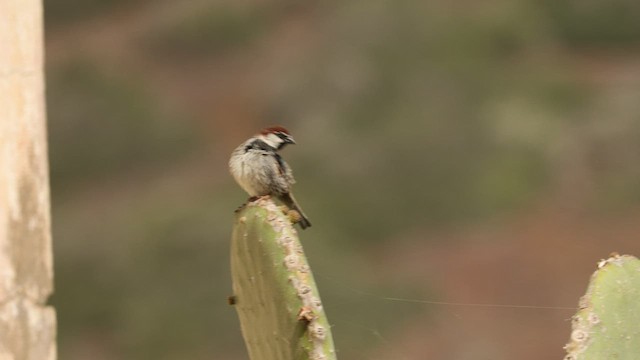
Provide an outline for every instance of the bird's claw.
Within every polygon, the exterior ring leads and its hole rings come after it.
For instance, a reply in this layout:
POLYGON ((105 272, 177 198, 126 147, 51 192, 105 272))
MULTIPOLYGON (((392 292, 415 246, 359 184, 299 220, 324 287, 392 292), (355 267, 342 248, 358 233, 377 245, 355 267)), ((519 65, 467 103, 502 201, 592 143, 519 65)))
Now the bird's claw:
POLYGON ((247 206, 248 202, 246 202, 244 203, 234 210, 234 213, 238 213, 239 212, 247 206))
POLYGON ((260 200, 267 200, 271 198, 271 196, 267 194, 268 195, 252 196, 247 200, 248 203, 252 202, 256 202, 260 200))
POLYGON ((239 206, 234 212, 234 213, 238 213, 239 212, 243 209, 250 203, 255 202, 262 199, 267 199, 271 197, 268 195, 263 195, 261 196, 252 196, 248 198, 246 202, 239 206))

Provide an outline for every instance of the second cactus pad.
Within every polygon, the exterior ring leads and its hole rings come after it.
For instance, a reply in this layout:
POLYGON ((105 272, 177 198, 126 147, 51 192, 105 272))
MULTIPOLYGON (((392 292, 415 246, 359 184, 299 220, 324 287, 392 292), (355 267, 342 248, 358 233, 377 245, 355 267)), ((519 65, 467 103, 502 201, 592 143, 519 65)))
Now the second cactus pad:
POLYGON ((564 360, 602 360, 606 359, 627 360, 635 360, 640 359, 640 260, 632 256, 624 255, 615 255, 598 263, 598 270, 593 274, 586 294, 581 298, 578 312, 573 318, 573 323, 570 343, 566 345, 567 355, 564 360))

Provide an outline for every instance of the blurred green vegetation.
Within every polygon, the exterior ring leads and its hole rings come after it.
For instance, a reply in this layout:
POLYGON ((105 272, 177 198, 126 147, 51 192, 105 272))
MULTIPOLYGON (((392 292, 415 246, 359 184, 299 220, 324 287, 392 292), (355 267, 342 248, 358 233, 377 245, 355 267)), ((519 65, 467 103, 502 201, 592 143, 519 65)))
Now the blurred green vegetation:
POLYGON ((251 6, 227 3, 196 10, 183 17, 176 17, 161 29, 148 34, 140 40, 140 44, 161 59, 176 61, 184 61, 218 55, 228 55, 230 51, 249 47, 259 38, 267 35, 274 30, 280 21, 287 15, 305 8, 307 6, 296 1, 281 0, 262 3, 251 6))
POLYGON ((251 7, 240 9, 233 7, 210 8, 203 12, 197 12, 184 19, 180 19, 159 32, 150 33, 148 37, 141 40, 141 45, 149 47, 151 51, 163 57, 176 60, 223 53, 231 49, 249 45, 252 40, 268 31, 273 24, 273 20, 265 10, 251 7))
POLYGON ((48 91, 48 112, 53 124, 49 129, 52 185, 54 194, 81 181, 91 181, 112 174, 130 171, 141 166, 148 167, 159 166, 179 159, 197 146, 198 140, 195 129, 185 120, 166 113, 144 89, 140 80, 120 74, 110 74, 87 60, 75 60, 59 67, 49 68, 47 73, 48 91))
POLYGON ((551 24, 559 39, 570 46, 579 47, 596 47, 623 48, 627 46, 636 47, 635 52, 640 41, 640 24, 637 20, 640 13, 640 3, 632 0, 594 1, 566 0, 557 1, 551 0, 545 0, 543 4, 551 19, 551 24))
MULTIPOLYGON (((629 83, 621 90, 605 81, 590 81, 598 69, 575 65, 584 56, 578 49, 597 48, 607 57, 609 49, 637 51, 639 6, 630 1, 605 2, 501 0, 485 4, 459 4, 442 1, 355 0, 297 5, 292 1, 210 4, 194 1, 172 3, 177 11, 153 12, 156 4, 136 0, 135 12, 121 1, 45 1, 49 35, 66 36, 47 59, 47 90, 53 199, 56 293, 52 300, 58 311, 60 358, 86 359, 85 348, 98 349, 103 359, 245 359, 235 313, 224 304, 229 292, 228 247, 233 211, 246 197, 226 174, 228 153, 277 108, 300 145, 283 152, 296 171, 296 194, 315 226, 301 234, 331 321, 335 321, 334 337, 342 359, 360 359, 377 353, 371 346, 401 329, 410 319, 432 311, 415 304, 391 303, 367 294, 393 294, 438 299, 427 277, 421 283, 377 278, 372 253, 393 249, 406 234, 450 229, 511 214, 548 194, 573 189, 562 182, 573 175, 587 183, 586 206, 613 211, 640 204, 639 140, 637 95, 640 85, 629 83), (85 23, 90 27, 92 18, 111 25, 115 32, 127 21, 143 24, 137 33, 113 37, 119 56, 103 56, 111 48, 96 44, 91 31, 64 34, 64 25, 85 23), (259 107, 255 120, 242 111, 259 107), (261 100, 250 100, 254 90, 261 100), (129 21, 121 15, 131 10, 129 21)), ((423 241, 438 243, 437 236, 423 241)))

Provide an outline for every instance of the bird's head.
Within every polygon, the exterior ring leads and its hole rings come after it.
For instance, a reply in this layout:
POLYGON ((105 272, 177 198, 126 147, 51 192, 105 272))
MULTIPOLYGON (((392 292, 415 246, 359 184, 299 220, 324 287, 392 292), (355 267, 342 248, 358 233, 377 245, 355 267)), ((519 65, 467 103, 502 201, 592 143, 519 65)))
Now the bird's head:
POLYGON ((263 141, 270 146, 278 150, 282 148, 288 144, 295 144, 295 142, 288 130, 281 126, 274 126, 263 129, 256 137, 263 141))

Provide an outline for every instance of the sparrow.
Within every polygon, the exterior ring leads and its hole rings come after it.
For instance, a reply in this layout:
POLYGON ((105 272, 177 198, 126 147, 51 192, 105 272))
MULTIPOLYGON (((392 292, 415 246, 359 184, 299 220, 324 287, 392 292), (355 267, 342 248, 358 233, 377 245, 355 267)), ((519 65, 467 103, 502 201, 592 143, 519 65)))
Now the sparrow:
POLYGON ((288 130, 281 126, 273 126, 264 129, 238 146, 232 153, 229 162, 229 169, 236 182, 250 195, 249 202, 266 195, 274 196, 290 209, 296 211, 300 216, 299 224, 303 230, 311 226, 311 224, 291 193, 291 188, 295 181, 290 167, 277 152, 287 145, 296 143, 288 130))

